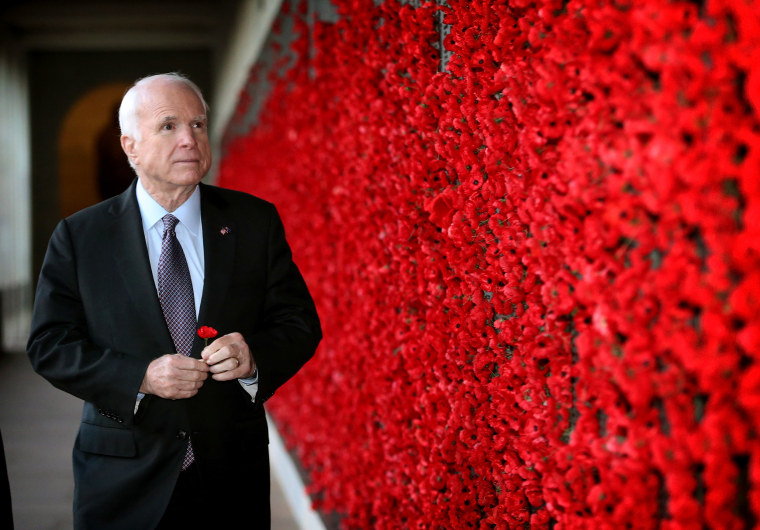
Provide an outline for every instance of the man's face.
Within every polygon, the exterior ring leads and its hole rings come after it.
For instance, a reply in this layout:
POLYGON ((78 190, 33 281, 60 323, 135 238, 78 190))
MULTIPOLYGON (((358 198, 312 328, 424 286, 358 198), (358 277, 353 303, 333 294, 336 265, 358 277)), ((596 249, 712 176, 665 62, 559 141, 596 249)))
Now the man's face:
POLYGON ((149 191, 169 192, 178 188, 192 186, 198 183, 208 171, 211 163, 211 152, 208 138, 206 113, 202 103, 192 89, 178 82, 156 81, 146 88, 137 110, 137 118, 141 136, 139 140, 131 139, 127 141, 127 145, 131 145, 132 155, 130 156, 145 187, 149 191))

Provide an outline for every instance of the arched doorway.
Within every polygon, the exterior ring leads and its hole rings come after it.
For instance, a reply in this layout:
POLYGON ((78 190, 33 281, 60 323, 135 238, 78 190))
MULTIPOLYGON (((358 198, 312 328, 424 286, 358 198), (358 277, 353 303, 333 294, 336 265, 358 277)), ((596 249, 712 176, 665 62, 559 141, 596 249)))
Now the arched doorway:
POLYGON ((117 113, 119 104, 125 91, 131 85, 123 83, 107 83, 90 90, 75 102, 65 115, 58 138, 58 161, 60 213, 63 218, 125 189, 134 176, 120 147, 117 113))

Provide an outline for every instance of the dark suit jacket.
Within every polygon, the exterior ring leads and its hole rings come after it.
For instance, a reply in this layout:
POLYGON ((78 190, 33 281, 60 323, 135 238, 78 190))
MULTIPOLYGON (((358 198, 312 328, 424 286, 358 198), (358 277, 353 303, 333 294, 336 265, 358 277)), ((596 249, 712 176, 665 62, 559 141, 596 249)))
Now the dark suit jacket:
POLYGON ((9 530, 13 530, 14 526, 13 524, 12 507, 10 487, 8 478, 6 462, 4 449, 1 432, 0 435, 0 528, 5 528, 9 530))
MULTIPOLYGON (((266 458, 268 432, 262 404, 312 356, 322 335, 315 307, 286 243, 283 226, 273 205, 250 195, 201 184, 201 208, 205 261, 205 280, 197 325, 216 327, 220 336, 235 331, 243 334, 254 355, 260 377, 255 404, 237 381, 216 382, 209 378, 195 397, 185 400, 167 400, 151 395, 145 397, 134 415, 135 400, 148 365, 155 357, 176 351, 162 315, 151 271, 133 182, 127 192, 61 220, 51 238, 38 283, 28 353, 36 371, 59 388, 84 400, 82 420, 74 448, 75 502, 75 527, 80 528, 146 529, 154 527, 165 510, 178 476, 189 435, 207 491, 209 507, 216 502, 229 508, 250 501, 255 492, 250 485, 263 473, 261 454, 266 458)), ((204 342, 196 336, 192 355, 198 358, 204 342)))

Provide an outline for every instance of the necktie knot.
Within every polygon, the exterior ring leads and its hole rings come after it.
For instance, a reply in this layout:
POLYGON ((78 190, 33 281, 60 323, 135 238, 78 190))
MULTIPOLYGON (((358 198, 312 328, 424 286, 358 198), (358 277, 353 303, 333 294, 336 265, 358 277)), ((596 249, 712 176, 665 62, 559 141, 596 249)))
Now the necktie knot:
POLYGON ((164 238, 169 234, 175 231, 176 226, 180 220, 171 214, 166 214, 162 219, 164 225, 164 229, 163 238, 164 238))

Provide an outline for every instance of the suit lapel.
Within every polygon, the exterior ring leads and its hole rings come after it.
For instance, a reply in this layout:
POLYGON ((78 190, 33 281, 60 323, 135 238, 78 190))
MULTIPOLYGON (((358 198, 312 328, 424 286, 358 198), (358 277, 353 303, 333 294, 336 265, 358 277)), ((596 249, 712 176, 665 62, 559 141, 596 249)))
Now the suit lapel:
POLYGON ((120 196, 111 209, 113 216, 113 231, 115 235, 111 254, 115 262, 115 268, 119 273, 131 302, 135 307, 135 312, 144 322, 144 329, 155 336, 164 347, 166 352, 174 351, 174 346, 162 313, 150 265, 139 208, 135 193, 136 179, 128 190, 120 196))
MULTIPOLYGON (((201 210, 203 233, 204 261, 204 285, 198 321, 198 325, 220 326, 223 324, 214 321, 222 306, 228 287, 235 257, 235 244, 237 236, 233 221, 226 212, 225 205, 220 197, 212 192, 211 188, 201 184, 201 210)), ((196 351, 202 349, 201 341, 196 341, 196 351)))

